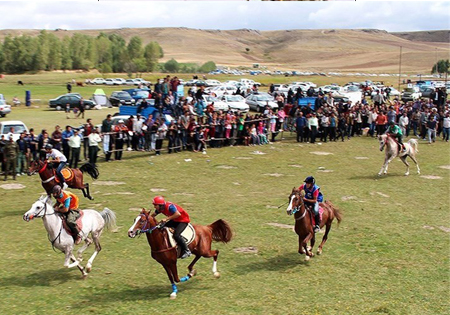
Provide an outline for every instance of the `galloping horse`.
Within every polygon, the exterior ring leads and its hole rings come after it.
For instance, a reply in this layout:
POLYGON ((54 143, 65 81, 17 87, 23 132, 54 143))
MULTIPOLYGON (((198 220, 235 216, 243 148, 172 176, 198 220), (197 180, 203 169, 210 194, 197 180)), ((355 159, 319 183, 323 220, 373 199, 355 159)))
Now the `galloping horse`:
POLYGON ((197 225, 193 225, 196 235, 192 243, 188 245, 195 258, 188 267, 189 273, 184 277, 179 279, 177 268, 177 261, 178 255, 176 246, 171 246, 168 239, 168 231, 159 224, 154 217, 150 216, 150 212, 143 209, 139 215, 135 219, 133 224, 128 231, 128 236, 132 238, 141 233, 146 233, 147 239, 151 249, 151 256, 164 267, 167 274, 172 285, 172 292, 169 298, 175 299, 178 291, 176 283, 187 281, 197 273, 193 268, 196 262, 202 257, 208 258, 213 257, 214 260, 212 270, 214 277, 219 278, 220 274, 217 270, 217 261, 219 250, 211 250, 211 244, 213 240, 228 243, 232 238, 233 234, 231 229, 226 221, 220 219, 207 226, 197 225))
POLYGON ((77 251, 78 259, 74 256, 72 252, 74 248, 74 239, 63 227, 63 218, 59 213, 55 212, 51 198, 42 196, 39 200, 34 203, 30 209, 23 215, 23 219, 28 222, 35 218, 43 218, 43 222, 48 234, 48 237, 53 246, 62 251, 65 255, 64 267, 71 268, 77 266, 82 273, 84 279, 91 270, 94 259, 101 250, 99 239, 104 228, 110 228, 115 226, 116 222, 116 217, 114 212, 106 208, 100 213, 94 210, 83 210, 83 214, 80 220, 82 221, 82 233, 85 244, 77 251), (80 265, 83 253, 93 242, 95 245, 95 250, 93 254, 90 258, 85 268, 80 265), (92 239, 88 238, 91 233, 92 239))
MULTIPOLYGON (((74 175, 69 177, 66 181, 68 187, 82 190, 84 197, 93 200, 93 198, 90 194, 89 189, 89 183, 83 184, 83 173, 86 172, 90 175, 92 179, 97 179, 99 175, 98 169, 90 163, 86 163, 78 169, 71 169, 65 168, 62 172, 69 170, 74 175)), ((31 162, 30 167, 28 171, 29 176, 33 175, 37 172, 39 173, 42 183, 43 188, 45 189, 48 195, 50 195, 54 186, 58 184, 55 174, 54 170, 49 167, 49 163, 39 160, 35 160, 31 162)))
MULTIPOLYGON (((306 253, 305 260, 309 260, 315 254, 311 253, 315 243, 315 235, 313 228, 312 219, 314 215, 312 211, 305 206, 300 190, 299 190, 294 187, 289 197, 289 204, 287 208, 287 214, 291 216, 294 212, 295 224, 295 231, 299 238, 299 254, 303 254, 306 253), (310 241, 310 247, 308 247, 308 241, 310 241)), ((323 209, 322 219, 320 224, 321 228, 326 224, 326 229, 320 245, 317 251, 318 256, 322 253, 322 248, 325 243, 333 221, 335 217, 339 224, 342 219, 342 216, 338 208, 336 208, 330 201, 326 201, 323 203, 318 203, 323 209)))
POLYGON ((411 139, 406 143, 404 144, 405 148, 405 152, 400 152, 398 144, 390 135, 383 134, 378 137, 380 144, 380 151, 383 151, 386 146, 385 155, 385 160, 383 165, 378 175, 387 174, 389 164, 394 158, 398 156, 402 161, 406 165, 407 169, 405 176, 409 176, 409 163, 405 160, 409 156, 413 160, 417 167, 417 173, 420 174, 420 169, 417 160, 415 156, 418 151, 418 141, 415 139, 411 139))

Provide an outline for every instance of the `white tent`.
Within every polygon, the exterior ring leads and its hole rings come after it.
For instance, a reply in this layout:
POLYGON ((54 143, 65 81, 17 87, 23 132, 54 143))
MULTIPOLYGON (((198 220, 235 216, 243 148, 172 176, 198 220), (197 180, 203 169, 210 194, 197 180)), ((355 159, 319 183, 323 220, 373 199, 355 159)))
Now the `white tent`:
POLYGON ((96 89, 91 99, 97 104, 97 106, 107 107, 111 108, 112 106, 108 98, 103 90, 104 89, 96 89))

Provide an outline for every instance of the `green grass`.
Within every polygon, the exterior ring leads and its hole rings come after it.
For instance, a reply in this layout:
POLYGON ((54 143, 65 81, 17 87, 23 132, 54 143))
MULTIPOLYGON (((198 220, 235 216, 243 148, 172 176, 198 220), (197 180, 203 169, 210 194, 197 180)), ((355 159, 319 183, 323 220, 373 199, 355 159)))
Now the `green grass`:
MULTIPOLYGON (((103 249, 94 262, 92 273, 85 281, 77 269, 64 269, 62 253, 53 252, 40 218, 26 224, 21 217, 43 191, 38 177, 19 177, 17 182, 26 186, 24 190, 0 190, 0 297, 0 314, 125 314, 162 312, 170 314, 445 314, 449 308, 449 232, 449 171, 438 166, 450 165, 450 148, 441 141, 431 145, 420 142, 418 158, 423 175, 434 175, 443 178, 435 180, 420 177, 412 170, 410 177, 404 177, 404 165, 397 160, 391 163, 388 176, 377 178, 383 159, 376 140, 363 137, 344 142, 299 146, 288 132, 283 141, 260 147, 232 147, 208 150, 207 155, 186 152, 156 157, 145 153, 126 153, 123 162, 104 163, 100 160, 100 181, 120 181, 126 184, 115 186, 92 185, 94 201, 81 198, 81 207, 99 210, 108 207, 117 213, 119 230, 116 234, 106 230, 101 239, 103 249), (214 243, 212 247, 220 250, 218 266, 222 278, 216 280, 211 273, 212 259, 200 259, 196 266, 198 275, 186 283, 179 284, 178 299, 169 301, 170 284, 163 268, 150 257, 149 247, 145 238, 129 239, 126 232, 141 207, 149 207, 153 195, 152 188, 167 189, 162 194, 188 211, 194 223, 209 224, 219 218, 227 219, 235 233, 235 238, 227 245, 214 243), (290 230, 271 226, 266 223, 294 224, 293 218, 286 215, 285 208, 275 209, 286 201, 292 187, 299 185, 307 175, 314 175, 326 198, 332 200, 343 212, 343 221, 339 227, 334 223, 322 256, 316 256, 307 263, 297 253, 297 236, 290 230), (234 248, 252 246, 258 249, 258 254, 235 253, 234 248), (329 156, 313 155, 314 151, 331 152, 329 156), (236 166, 231 169, 221 169, 220 165, 236 166), (251 154, 256 150, 264 151, 265 155, 251 154), (333 172, 319 172, 321 166, 333 172), (361 155, 370 159, 354 159, 361 155), (282 174, 278 178, 267 174, 282 174), (133 195, 119 194, 132 191, 133 195), (249 156, 254 159, 236 159, 249 156), (356 198, 345 201, 349 195, 356 198)), ((7 119, 22 119, 29 127, 42 128, 65 123, 64 114, 39 108, 17 109, 7 119)), ((186 274, 189 261, 179 261, 179 271, 182 276, 186 274)), ((88 111, 98 121, 106 115, 106 111, 88 111)), ((91 253, 91 249, 86 252, 84 264, 91 253)))

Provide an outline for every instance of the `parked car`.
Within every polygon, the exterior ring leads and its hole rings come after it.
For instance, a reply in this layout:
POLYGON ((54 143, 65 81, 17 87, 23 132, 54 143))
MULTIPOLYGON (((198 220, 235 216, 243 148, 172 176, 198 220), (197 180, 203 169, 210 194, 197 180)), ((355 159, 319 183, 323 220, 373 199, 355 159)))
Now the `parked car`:
POLYGON ((11 112, 11 106, 7 104, 5 100, 0 100, 0 116, 3 117, 4 117, 11 112))
POLYGON ((238 110, 242 112, 248 112, 249 110, 249 105, 245 104, 245 100, 242 96, 238 95, 224 95, 219 99, 224 102, 233 110, 238 110))
POLYGON ((126 79, 125 81, 125 85, 135 85, 135 80, 133 79, 126 79))
MULTIPOLYGON (((67 95, 62 95, 54 99, 49 100, 49 106, 50 108, 54 108, 57 110, 61 110, 65 108, 67 103, 71 104, 70 105, 70 108, 74 108, 78 106, 80 102, 81 98, 80 96, 73 94, 65 94, 67 95)), ((96 104, 93 100, 83 100, 84 104, 86 110, 93 108, 96 104)))
POLYGON ((229 85, 225 86, 226 85, 220 85, 222 86, 218 86, 211 88, 206 89, 206 91, 213 95, 213 92, 216 97, 219 97, 225 94, 232 94, 236 92, 237 88, 234 86, 229 85))
POLYGON ((263 94, 264 95, 256 94, 250 94, 246 99, 246 104, 249 105, 249 108, 258 112, 263 112, 265 108, 267 105, 272 109, 278 109, 278 104, 274 101, 273 97, 263 94))
POLYGON ((135 84, 136 85, 140 85, 138 84, 146 85, 151 83, 141 78, 136 78, 135 80, 134 78, 135 84))
POLYGON ((128 105, 134 105, 135 103, 135 99, 133 99, 129 93, 125 91, 113 91, 109 99, 111 104, 111 105, 115 106, 128 105))
POLYGON ((421 97, 430 98, 430 96, 435 90, 435 88, 430 86, 421 86, 420 89, 421 95, 422 93, 421 97))
POLYGON ((401 99, 403 102, 419 100, 422 95, 418 87, 408 87, 410 88, 405 88, 405 89, 401 94, 401 99))
POLYGON ((113 78, 114 85, 125 85, 126 81, 125 79, 121 78, 115 78, 114 80, 113 78))
POLYGON ((11 128, 12 127, 14 131, 13 134, 13 138, 15 142, 19 139, 20 135, 25 130, 28 134, 28 129, 26 125, 21 121, 2 121, 4 122, 0 122, 0 137, 4 135, 5 139, 9 139, 9 135, 11 128))
POLYGON ((220 81, 216 80, 206 80, 205 83, 206 83, 208 87, 213 87, 220 86, 222 83, 220 81))
POLYGON ((91 84, 100 85, 105 84, 105 80, 102 78, 96 78, 90 81, 91 84))
POLYGON ((114 79, 108 78, 104 80, 104 84, 107 85, 114 85, 114 79))
POLYGON ((148 89, 126 89, 122 91, 128 92, 133 99, 137 102, 139 100, 144 98, 146 99, 150 98, 150 93, 148 89))

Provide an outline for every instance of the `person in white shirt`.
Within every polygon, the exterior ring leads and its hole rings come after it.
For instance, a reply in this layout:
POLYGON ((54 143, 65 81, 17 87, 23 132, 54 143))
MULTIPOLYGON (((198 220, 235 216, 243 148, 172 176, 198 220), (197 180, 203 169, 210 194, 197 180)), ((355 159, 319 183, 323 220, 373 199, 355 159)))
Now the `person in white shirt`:
POLYGON ((97 155, 99 149, 98 145, 102 140, 99 134, 99 128, 97 128, 88 136, 89 150, 89 163, 90 163, 94 166, 96 165, 97 155))
POLYGON ((410 135, 406 133, 407 129, 409 132, 408 124, 409 126, 409 119, 406 112, 405 111, 399 119, 399 126, 404 136, 404 137, 408 137, 410 135))
POLYGON ((447 142, 449 141, 450 131, 450 112, 447 111, 444 118, 443 119, 443 140, 447 142))
POLYGON ((52 148, 54 147, 50 144, 45 145, 46 157, 46 162, 48 163, 57 164, 53 166, 56 167, 56 176, 58 176, 58 178, 63 189, 67 189, 68 187, 62 174, 61 171, 66 165, 67 163, 67 158, 59 150, 52 148))
POLYGON ((72 168, 78 168, 78 164, 79 160, 80 152, 82 138, 78 130, 74 129, 74 133, 68 140, 68 144, 71 149, 70 159, 69 166, 72 168))
POLYGON ((308 120, 308 126, 310 130, 310 143, 315 143, 315 139, 317 134, 318 124, 318 120, 315 113, 312 113, 312 115, 308 120))

